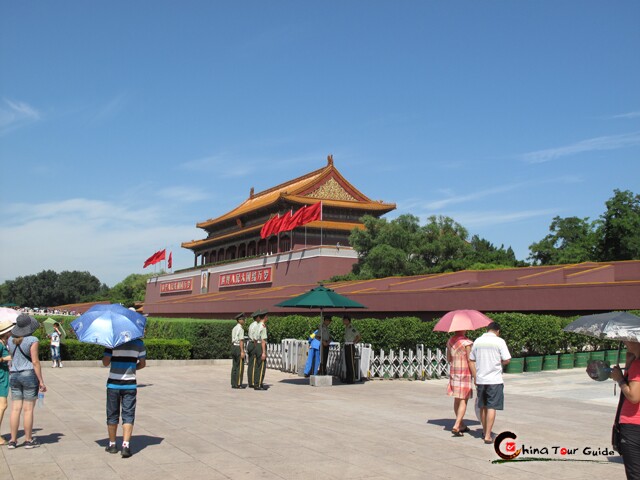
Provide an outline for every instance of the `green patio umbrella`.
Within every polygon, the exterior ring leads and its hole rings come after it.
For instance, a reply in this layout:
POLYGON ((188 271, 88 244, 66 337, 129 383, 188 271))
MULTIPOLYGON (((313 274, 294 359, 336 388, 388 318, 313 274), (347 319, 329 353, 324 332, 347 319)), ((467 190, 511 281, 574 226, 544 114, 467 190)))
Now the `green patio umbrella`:
POLYGON ((47 335, 51 335, 54 331, 54 324, 57 323, 59 324, 60 335, 61 339, 62 340, 66 338, 66 333, 61 324, 57 321, 51 318, 47 318, 43 323, 47 335))
POLYGON ((300 295, 276 304, 275 306, 284 307, 311 308, 318 308, 322 311, 323 308, 366 308, 365 306, 351 299, 321 285, 300 295))
MULTIPOLYGON (((279 303, 274 306, 285 307, 307 308, 312 309, 316 308, 320 309, 321 320, 323 317, 323 308, 368 308, 363 305, 321 285, 314 288, 309 291, 297 296, 279 303)), ((321 347, 320 352, 321 363, 323 360, 323 350, 321 347)))

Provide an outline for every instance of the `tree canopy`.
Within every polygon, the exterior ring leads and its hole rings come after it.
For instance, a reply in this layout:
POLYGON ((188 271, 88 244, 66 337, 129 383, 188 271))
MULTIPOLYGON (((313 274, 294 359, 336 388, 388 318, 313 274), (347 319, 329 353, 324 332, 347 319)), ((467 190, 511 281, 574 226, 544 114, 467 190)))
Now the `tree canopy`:
POLYGON ((606 210, 597 221, 590 222, 588 218, 569 217, 563 218, 555 216, 549 228, 550 233, 541 240, 530 245, 530 259, 534 264, 547 265, 598 261, 602 262, 640 259, 640 196, 629 191, 622 191, 615 189, 613 197, 605 202, 606 210))
POLYGON ((400 276, 453 271, 474 267, 480 269, 488 267, 511 267, 523 264, 516 259, 512 248, 497 247, 476 235, 469 242, 468 232, 463 226, 446 216, 430 216, 426 225, 421 225, 417 216, 406 214, 390 221, 365 215, 362 219, 365 226, 365 230, 355 229, 350 234, 350 244, 358 252, 359 260, 353 270, 353 274, 344 278, 380 278, 390 276, 400 276))

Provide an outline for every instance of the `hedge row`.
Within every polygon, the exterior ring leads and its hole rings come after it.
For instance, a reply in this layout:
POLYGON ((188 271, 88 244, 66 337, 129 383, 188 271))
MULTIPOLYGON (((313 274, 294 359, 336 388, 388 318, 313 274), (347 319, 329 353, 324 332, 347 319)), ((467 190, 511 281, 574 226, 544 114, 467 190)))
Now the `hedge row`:
MULTIPOLYGON (((561 317, 549 315, 513 313, 489 313, 488 316, 501 325, 501 333, 513 356, 537 355, 617 348, 617 342, 600 340, 590 337, 564 332, 563 328, 577 317, 561 317)), ((235 320, 213 320, 148 318, 145 342, 150 353, 156 347, 159 356, 148 358, 190 358, 186 357, 170 357, 170 355, 184 355, 184 346, 150 347, 150 343, 157 339, 172 340, 179 339, 187 341, 191 348, 190 359, 230 358, 231 331, 236 324, 235 320)), ((449 334, 432 331, 437 320, 424 322, 415 317, 396 317, 384 319, 361 319, 353 321, 354 326, 361 332, 363 342, 371 344, 374 350, 413 349, 418 344, 424 344, 426 348, 445 348, 449 334)), ((269 343, 277 343, 286 338, 305 339, 319 326, 320 318, 292 315, 283 317, 270 317, 268 323, 269 343)), ((344 337, 344 325, 337 315, 329 327, 333 337, 339 341, 344 337)), ((74 346, 68 358, 87 357, 90 353, 85 353, 84 348, 102 348, 80 343, 86 347, 74 346)), ((74 317, 54 317, 62 323, 70 338, 74 338, 70 324, 74 317)), ((468 331, 469 338, 474 339, 485 331, 468 331)), ((250 324, 245 324, 246 332, 250 324)), ((631 311, 638 315, 640 311, 631 311)))
MULTIPOLYGON (((187 359, 191 359, 191 345, 187 340, 181 339, 144 339, 147 355, 147 359, 160 359, 164 360, 187 359)), ((98 360, 102 359, 105 348, 99 345, 85 343, 72 339, 68 339, 61 343, 61 354, 62 360, 98 360)), ((47 339, 39 341, 39 358, 42 360, 51 360, 50 349, 50 343, 47 339)))

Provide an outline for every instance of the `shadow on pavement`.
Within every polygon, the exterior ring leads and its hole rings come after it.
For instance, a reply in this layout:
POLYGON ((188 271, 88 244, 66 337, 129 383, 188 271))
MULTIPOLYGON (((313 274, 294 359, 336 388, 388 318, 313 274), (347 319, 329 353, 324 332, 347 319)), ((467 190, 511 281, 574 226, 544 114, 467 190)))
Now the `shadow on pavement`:
MULTIPOLYGON (((149 446, 161 444, 164 439, 163 437, 157 437, 146 435, 137 435, 133 434, 131 438, 131 447, 134 452, 138 452, 149 446)), ((104 447, 108 446, 108 438, 97 440, 95 441, 99 446, 104 447)), ((117 437, 119 446, 121 443, 121 434, 117 437)))
POLYGON ((61 433, 50 433, 48 434, 43 436, 39 435, 37 437, 38 442, 41 444, 48 444, 57 443, 61 440, 59 439, 65 435, 61 433))
MULTIPOLYGON (((481 427, 477 430, 473 430, 465 433, 476 438, 482 438, 482 430, 481 423, 476 420, 465 419, 464 424, 471 428, 476 427, 481 427)), ((431 419, 426 422, 428 424, 440 426, 446 431, 450 431, 456 421, 453 419, 431 419)))

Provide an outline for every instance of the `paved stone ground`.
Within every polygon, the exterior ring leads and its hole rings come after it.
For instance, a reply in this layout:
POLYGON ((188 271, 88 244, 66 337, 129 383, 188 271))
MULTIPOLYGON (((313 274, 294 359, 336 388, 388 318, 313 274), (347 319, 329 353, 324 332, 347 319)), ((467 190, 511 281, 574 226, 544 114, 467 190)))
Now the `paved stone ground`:
MULTIPOLYGON (((59 369, 45 368, 45 380, 49 388, 44 407, 36 410, 35 421, 36 436, 43 445, 37 449, 0 449, 0 479, 22 480, 91 479, 299 479, 439 479, 443 478, 560 479, 624 478, 624 468, 618 456, 584 456, 583 448, 609 448, 611 426, 616 406, 612 382, 596 383, 580 369, 505 376, 506 411, 499 412, 494 432, 509 430, 517 434, 517 445, 537 448, 557 446, 579 449, 573 459, 603 462, 544 461, 491 463, 498 458, 492 446, 482 443, 479 425, 472 410, 466 414, 472 433, 456 439, 447 431, 452 426, 452 400, 445 394, 446 380, 418 381, 370 381, 362 384, 309 387, 305 379, 268 369, 269 391, 231 390, 228 364, 218 362, 211 365, 152 365, 139 373, 138 413, 132 444, 134 455, 128 459, 106 453, 105 398, 106 369, 82 366, 59 369)), ((1 427, 5 438, 9 427, 8 411, 1 427)), ((562 460, 568 457, 551 452, 543 457, 562 460)))

